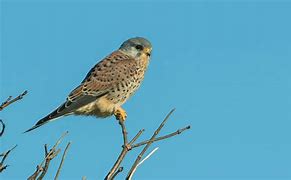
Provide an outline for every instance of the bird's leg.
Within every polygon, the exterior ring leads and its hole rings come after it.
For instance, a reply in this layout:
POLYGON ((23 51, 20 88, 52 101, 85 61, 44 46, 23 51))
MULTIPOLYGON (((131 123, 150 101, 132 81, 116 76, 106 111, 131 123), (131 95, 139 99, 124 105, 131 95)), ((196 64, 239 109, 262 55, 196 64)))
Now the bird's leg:
POLYGON ((127 114, 125 110, 120 107, 118 107, 114 112, 114 114, 117 120, 121 121, 125 121, 125 120, 127 116, 127 114))

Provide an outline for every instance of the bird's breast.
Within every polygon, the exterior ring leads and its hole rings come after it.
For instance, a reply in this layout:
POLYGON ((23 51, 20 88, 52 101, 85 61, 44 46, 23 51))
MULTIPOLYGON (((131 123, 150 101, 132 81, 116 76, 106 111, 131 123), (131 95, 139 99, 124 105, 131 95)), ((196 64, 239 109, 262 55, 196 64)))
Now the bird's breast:
POLYGON ((113 87, 108 94, 107 99, 112 102, 118 106, 120 106, 126 102, 135 92, 138 88, 139 88, 144 76, 144 72, 143 71, 139 71, 135 73, 136 74, 126 78, 124 78, 124 80, 120 82, 113 87))

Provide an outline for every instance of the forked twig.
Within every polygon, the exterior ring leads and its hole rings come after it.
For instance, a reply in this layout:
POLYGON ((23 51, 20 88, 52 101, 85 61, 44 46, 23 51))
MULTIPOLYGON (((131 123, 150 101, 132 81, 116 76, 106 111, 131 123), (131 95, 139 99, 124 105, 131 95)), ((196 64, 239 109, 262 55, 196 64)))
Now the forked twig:
MULTIPOLYGON (((171 137, 182 133, 182 132, 191 128, 191 126, 186 126, 186 127, 179 129, 176 131, 172 133, 159 137, 153 139, 152 141, 154 142, 166 139, 171 137)), ((135 148, 146 144, 151 140, 146 140, 141 142, 140 142, 132 145, 131 148, 135 148)))
POLYGON ((133 175, 138 167, 146 160, 156 152, 159 148, 158 147, 156 148, 149 153, 145 158, 141 160, 133 170, 129 177, 127 178, 130 180, 131 180, 133 175))
POLYGON ((138 156, 135 161, 127 175, 126 179, 130 179, 128 178, 131 177, 134 170, 135 168, 136 170, 137 166, 141 159, 144 154, 153 142, 153 141, 155 138, 159 133, 172 113, 173 113, 175 109, 171 110, 165 118, 157 129, 152 136, 144 148, 138 156))
POLYGON ((119 167, 117 171, 113 174, 112 179, 114 179, 119 173, 123 171, 124 168, 123 167, 119 167))
MULTIPOLYGON (((132 140, 128 143, 127 133, 124 122, 125 121, 119 120, 119 123, 122 129, 123 141, 124 141, 123 148, 118 158, 113 166, 105 178, 106 180, 110 180, 114 178, 115 176, 121 172, 119 166, 120 168, 120 165, 126 155, 131 148, 130 149, 131 144, 135 142, 142 133, 145 130, 140 130, 132 140)), ((123 168, 122 169, 123 171, 123 168)))
MULTIPOLYGON (((17 98, 12 99, 12 96, 9 96, 6 101, 3 102, 0 106, 0 111, 1 111, 8 106, 13 103, 23 98, 27 93, 27 91, 24 91, 23 93, 16 97, 17 98)), ((0 138, 4 133, 5 129, 5 125, 3 121, 1 119, 0 121, 2 128, 0 132, 0 138)))
POLYGON ((16 148, 17 146, 16 144, 14 147, 5 152, 1 154, 0 153, 0 157, 2 157, 2 159, 0 163, 0 173, 8 167, 10 165, 4 165, 4 162, 8 156, 10 152, 16 148))
POLYGON ((28 180, 43 179, 43 178, 47 172, 48 169, 51 161, 53 159, 59 154, 60 150, 61 149, 56 149, 59 144, 60 144, 63 139, 68 133, 68 131, 63 134, 49 151, 48 151, 46 143, 44 146, 45 152, 45 157, 43 161, 42 161, 40 165, 37 165, 36 171, 28 178, 28 180))
POLYGON ((13 103, 21 99, 26 95, 28 91, 27 90, 25 91, 21 94, 15 98, 13 99, 12 100, 12 96, 9 96, 6 101, 2 103, 0 107, 0 111, 1 111, 8 106, 13 103))

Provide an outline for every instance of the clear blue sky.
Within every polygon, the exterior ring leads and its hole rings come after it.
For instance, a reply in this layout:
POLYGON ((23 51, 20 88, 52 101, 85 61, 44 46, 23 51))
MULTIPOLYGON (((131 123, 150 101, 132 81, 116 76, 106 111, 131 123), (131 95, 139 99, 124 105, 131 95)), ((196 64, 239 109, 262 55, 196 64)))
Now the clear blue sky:
MULTIPOLYGON (((83 176, 93 179, 102 179, 114 162, 121 149, 122 139, 119 126, 114 118, 98 119, 87 117, 66 117, 42 127, 28 134, 20 134, 60 104, 71 90, 80 83, 91 67, 101 59, 120 46, 123 41, 131 37, 140 36, 148 38, 153 43, 153 54, 145 80, 137 94, 124 105, 128 113, 127 126, 130 138, 141 128, 147 129, 142 138, 148 138, 171 108, 176 107, 176 111, 161 133, 165 134, 190 124, 192 129, 179 136, 153 145, 151 149, 159 147, 158 151, 137 170, 135 177, 140 179, 291 179, 291 120, 290 116, 291 38, 291 1, 269 1, 265 3, 252 1, 175 1, 114 2, 80 1, 46 1, 1 1, 1 63, 0 80, 1 100, 5 100, 8 95, 17 95, 26 89, 30 92, 24 99, 1 112, 0 116, 7 125, 6 133, 1 139, 1 152, 17 144, 17 148, 6 161, 11 166, 0 175, 0 179, 23 179, 29 176, 43 157, 43 146, 46 142, 51 146, 66 129, 70 132, 61 146, 63 150, 67 141, 73 141, 61 174, 61 179, 79 179, 83 176)), ((129 169, 138 151, 133 151, 124 161, 125 172, 129 169)), ((55 173, 60 157, 53 160, 46 179, 51 179, 55 173)), ((122 179, 126 173, 122 173, 117 179, 122 179)))

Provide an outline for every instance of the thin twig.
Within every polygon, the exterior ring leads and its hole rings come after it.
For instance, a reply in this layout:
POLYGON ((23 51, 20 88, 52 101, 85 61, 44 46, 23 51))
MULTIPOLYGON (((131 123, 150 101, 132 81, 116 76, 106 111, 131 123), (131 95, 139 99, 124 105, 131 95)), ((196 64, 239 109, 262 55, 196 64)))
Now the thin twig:
POLYGON ((122 129, 122 133, 124 142, 123 147, 122 145, 123 148, 120 154, 115 163, 105 178, 106 180, 110 180, 114 178, 117 174, 121 172, 122 171, 118 172, 120 169, 120 165, 123 160, 128 152, 129 151, 131 150, 131 144, 135 142, 140 136, 144 131, 144 129, 140 130, 128 144, 127 135, 127 134, 125 126, 124 121, 119 121, 119 123, 122 129))
POLYGON ((132 145, 140 136, 145 130, 143 129, 139 131, 136 135, 129 143, 131 145, 131 149, 132 149, 132 145))
POLYGON ((5 129, 5 124, 4 123, 0 118, 0 122, 2 127, 0 134, 0 138, 4 133, 5 129))
POLYGON ((47 144, 44 145, 45 151, 45 157, 46 157, 49 151, 48 150, 47 144))
MULTIPOLYGON (((152 140, 152 142, 154 142, 169 138, 173 136, 178 135, 185 131, 186 130, 190 129, 192 127, 190 126, 186 126, 186 127, 179 129, 176 131, 172 133, 168 134, 164 136, 159 137, 152 140)), ((151 140, 145 140, 147 141, 143 141, 132 145, 131 147, 132 149, 146 144, 151 140)))
POLYGON ((24 91, 23 93, 16 97, 17 98, 12 99, 12 96, 9 96, 6 101, 2 103, 0 107, 0 111, 1 111, 8 106, 13 103, 23 98, 27 93, 27 91, 24 91))
POLYGON ((48 169, 50 164, 50 161, 56 157, 59 153, 61 151, 60 149, 56 150, 56 147, 60 144, 63 139, 68 133, 68 131, 66 131, 58 140, 50 150, 48 151, 47 145, 46 144, 44 145, 45 153, 45 157, 39 166, 38 164, 36 170, 28 179, 29 180, 33 180, 37 179, 39 180, 43 179, 43 178, 47 172, 48 169))
POLYGON ((46 157, 48 157, 45 160, 45 164, 42 168, 42 166, 38 166, 39 169, 38 172, 41 173, 39 177, 36 179, 40 180, 43 179, 47 172, 51 161, 53 159, 59 154, 60 150, 59 148, 57 151, 55 149, 51 149, 48 153, 46 157))
POLYGON ((0 173, 8 167, 10 165, 4 165, 4 162, 8 156, 10 152, 16 148, 17 146, 16 144, 14 147, 7 151, 1 154, 0 155, 2 158, 1 162, 0 163, 0 173))
POLYGON ((60 144, 63 139, 68 133, 68 131, 66 131, 66 132, 62 134, 62 135, 57 141, 48 153, 47 144, 44 145, 45 149, 45 158, 40 165, 42 168, 43 164, 48 160, 46 159, 50 159, 50 157, 54 157, 52 156, 56 153, 55 150, 56 152, 56 147, 60 144))
POLYGON ((149 153, 145 158, 141 160, 135 168, 135 170, 134 168, 128 179, 131 180, 133 175, 138 167, 146 160, 156 152, 159 148, 158 147, 156 148, 149 153))
POLYGON ((124 147, 121 152, 118 158, 113 166, 105 178, 105 180, 111 180, 114 174, 120 165, 126 155, 128 151, 129 150, 125 147, 124 147))
POLYGON ((119 167, 121 163, 128 151, 127 144, 127 134, 125 126, 124 121, 119 120, 119 123, 122 129, 123 138, 124 144, 123 143, 123 148, 117 160, 105 178, 107 180, 111 180, 113 176, 119 167))
POLYGON ((114 179, 119 173, 123 171, 124 168, 123 167, 119 167, 117 171, 113 174, 112 179, 114 179))
POLYGON ((122 128, 123 138, 124 144, 125 146, 128 142, 127 137, 127 133, 126 128, 124 122, 125 121, 119 120, 119 123, 122 128))
POLYGON ((67 151, 69 148, 71 144, 71 142, 69 142, 66 147, 61 160, 60 164, 54 179, 57 180, 60 173, 60 171, 63 165, 67 152, 67 151))
POLYGON ((39 174, 42 170, 42 167, 38 165, 37 164, 36 170, 29 178, 28 176, 28 180, 35 180, 39 174))
POLYGON ((157 130, 156 130, 152 136, 149 141, 141 152, 136 159, 130 170, 127 175, 126 179, 130 179, 128 178, 131 177, 134 169, 136 169, 136 167, 140 161, 142 157, 147 150, 153 142, 153 141, 165 124, 167 120, 168 120, 170 116, 174 111, 176 109, 172 109, 165 118, 160 125, 157 130))
POLYGON ((44 167, 40 166, 39 166, 41 170, 40 172, 41 172, 40 176, 36 179, 40 180, 43 179, 47 172, 51 161, 54 157, 56 157, 57 154, 55 150, 53 148, 46 156, 47 158, 45 159, 45 163, 44 167))
POLYGON ((67 131, 64 133, 63 133, 61 137, 60 137, 56 143, 52 148, 54 149, 60 144, 63 139, 69 132, 67 131))
POLYGON ((158 147, 156 148, 150 152, 147 156, 138 163, 137 168, 139 166, 153 154, 159 149, 158 147))

